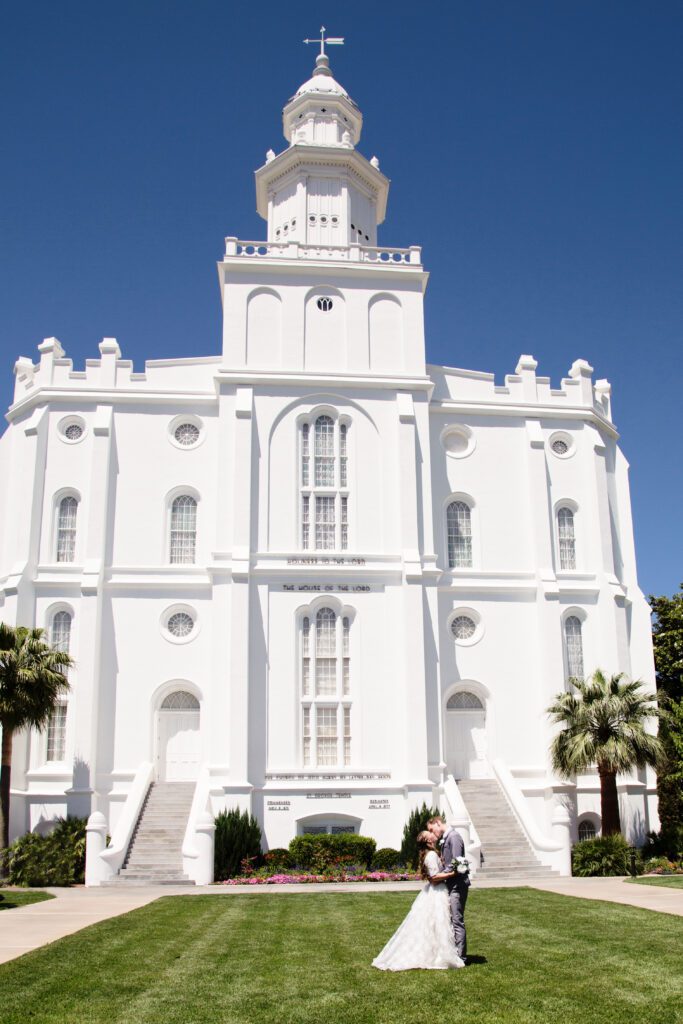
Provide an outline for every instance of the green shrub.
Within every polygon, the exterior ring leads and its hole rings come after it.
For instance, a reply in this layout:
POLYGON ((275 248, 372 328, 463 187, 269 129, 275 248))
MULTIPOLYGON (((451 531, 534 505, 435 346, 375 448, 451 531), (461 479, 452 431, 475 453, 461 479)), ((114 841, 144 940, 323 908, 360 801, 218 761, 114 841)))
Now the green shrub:
POLYGON ((390 848, 381 848, 375 854, 372 860, 372 866, 373 870, 388 871, 394 868, 402 865, 401 856, 400 851, 390 848))
MULTIPOLYGON (((572 875, 583 877, 592 876, 612 876, 627 875, 631 873, 631 848, 622 835, 616 834, 578 842, 573 848, 572 853, 572 875)), ((637 868, 641 870, 641 865, 637 863, 637 868)))
POLYGON ((242 812, 235 808, 228 811, 221 811, 215 819, 215 839, 214 876, 216 881, 222 881, 244 873, 244 861, 256 868, 261 858, 261 830, 255 818, 246 811, 242 812))
POLYGON ((285 848, 273 848, 264 854, 264 861, 266 868, 278 870, 288 870, 292 865, 292 860, 289 851, 285 848))
POLYGON ((670 861, 667 857, 652 857, 646 860, 643 865, 643 871, 646 873, 655 873, 668 874, 675 873, 677 869, 676 862, 670 861))
POLYGON ((58 819, 54 830, 45 836, 30 832, 16 840, 7 850, 5 855, 6 871, 9 884, 30 887, 53 886, 68 886, 84 882, 85 860, 86 818, 67 817, 58 819))
POLYGON ((290 843, 289 852, 292 862, 302 869, 318 873, 322 873, 336 866, 350 867, 357 865, 368 868, 375 854, 376 844, 374 839, 350 833, 332 834, 307 834, 295 837, 290 843))
POLYGON ((411 812, 403 832, 403 837, 400 852, 400 862, 416 870, 418 862, 418 852, 416 838, 419 833, 424 830, 429 819, 440 815, 440 810, 433 808, 428 808, 424 802, 422 807, 411 812))
POLYGON ((658 832, 649 832, 642 853, 647 857, 665 857, 669 860, 677 861, 683 859, 683 825, 678 824, 658 832))

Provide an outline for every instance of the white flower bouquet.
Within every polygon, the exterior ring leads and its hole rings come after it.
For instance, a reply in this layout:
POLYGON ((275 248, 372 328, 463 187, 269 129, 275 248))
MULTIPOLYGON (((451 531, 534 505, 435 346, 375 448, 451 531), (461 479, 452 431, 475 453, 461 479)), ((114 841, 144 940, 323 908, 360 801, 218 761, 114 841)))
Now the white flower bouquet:
POLYGON ((455 858, 450 865, 450 870, 456 873, 464 876, 468 876, 470 871, 470 862, 465 856, 460 856, 455 858))

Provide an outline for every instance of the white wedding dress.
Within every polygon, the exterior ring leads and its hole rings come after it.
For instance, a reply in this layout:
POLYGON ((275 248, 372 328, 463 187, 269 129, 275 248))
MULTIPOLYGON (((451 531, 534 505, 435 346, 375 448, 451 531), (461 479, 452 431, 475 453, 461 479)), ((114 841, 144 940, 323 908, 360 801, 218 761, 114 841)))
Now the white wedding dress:
MULTIPOLYGON (((399 971, 414 969, 427 969, 442 970, 463 967, 464 963, 457 953, 455 945, 446 885, 442 883, 434 885, 428 882, 417 896, 407 916, 380 953, 371 964, 380 970, 399 971)), ((425 857, 425 867, 430 877, 444 869, 436 852, 430 850, 425 857)))

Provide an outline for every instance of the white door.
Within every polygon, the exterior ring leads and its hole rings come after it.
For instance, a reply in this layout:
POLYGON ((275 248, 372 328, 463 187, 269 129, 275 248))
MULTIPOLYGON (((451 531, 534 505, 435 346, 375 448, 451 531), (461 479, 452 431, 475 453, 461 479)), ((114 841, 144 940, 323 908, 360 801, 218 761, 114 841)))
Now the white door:
POLYGON ((481 778, 487 776, 485 710, 479 698, 474 694, 467 692, 459 692, 449 699, 446 711, 446 759, 448 771, 457 779, 481 778))
POLYGON ((161 781, 191 781, 197 778, 200 759, 200 716, 199 703, 193 695, 185 691, 176 691, 165 699, 158 713, 157 742, 158 776, 161 781))

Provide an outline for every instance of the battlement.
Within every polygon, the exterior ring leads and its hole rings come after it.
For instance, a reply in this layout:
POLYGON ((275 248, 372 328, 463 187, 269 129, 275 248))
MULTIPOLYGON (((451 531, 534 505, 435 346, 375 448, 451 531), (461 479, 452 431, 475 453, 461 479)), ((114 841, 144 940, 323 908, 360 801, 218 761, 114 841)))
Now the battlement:
POLYGON ((213 366, 221 362, 220 356, 151 360, 146 362, 144 372, 135 372, 132 360, 121 358, 121 350, 115 338, 104 338, 99 346, 100 359, 85 359, 85 370, 74 370, 72 359, 66 358, 64 349, 57 338, 47 338, 38 347, 40 359, 36 365, 28 357, 20 357, 14 365, 15 381, 14 403, 18 402, 40 388, 76 391, 81 390, 139 390, 144 393, 153 390, 177 392, 204 390, 213 392, 213 366))
POLYGON ((536 375, 537 362, 532 355, 521 355, 514 373, 506 375, 504 386, 496 386, 494 374, 456 368, 428 365, 427 371, 434 383, 433 403, 468 402, 502 406, 533 405, 572 409, 579 407, 590 409, 611 423, 611 386, 607 380, 602 379, 592 383, 593 368, 586 360, 578 359, 572 364, 567 377, 561 380, 559 389, 552 388, 550 378, 536 375))

